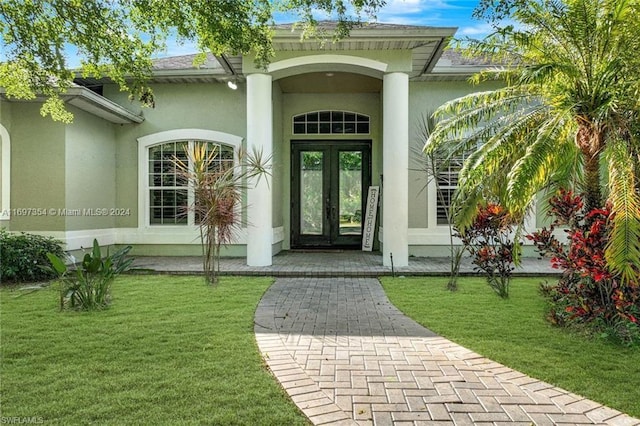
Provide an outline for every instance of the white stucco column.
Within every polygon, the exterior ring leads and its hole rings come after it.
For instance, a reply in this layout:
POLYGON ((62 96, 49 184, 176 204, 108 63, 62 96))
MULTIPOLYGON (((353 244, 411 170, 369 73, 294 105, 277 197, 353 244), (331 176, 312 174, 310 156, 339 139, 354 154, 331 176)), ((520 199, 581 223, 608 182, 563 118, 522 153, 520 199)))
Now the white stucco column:
MULTIPOLYGON (((262 176, 256 186, 257 179, 248 183, 247 234, 247 266, 268 266, 272 264, 272 188, 270 176, 262 176)), ((268 74, 252 74, 247 76, 247 151, 251 153, 254 147, 262 151, 263 158, 270 158, 273 150, 273 144, 272 77, 268 74)))
POLYGON ((408 188, 409 122, 409 92, 408 75, 399 71, 383 75, 383 189, 382 193, 383 257, 383 264, 391 267, 391 255, 395 267, 408 266, 408 188))

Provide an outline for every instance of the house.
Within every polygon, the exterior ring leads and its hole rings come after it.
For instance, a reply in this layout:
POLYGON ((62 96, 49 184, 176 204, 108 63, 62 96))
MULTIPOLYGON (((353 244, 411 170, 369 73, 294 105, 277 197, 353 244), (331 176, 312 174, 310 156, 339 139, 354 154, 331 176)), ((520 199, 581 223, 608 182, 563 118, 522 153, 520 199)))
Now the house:
MULTIPOLYGON (((266 70, 257 68, 251 55, 209 56, 203 66, 193 67, 193 55, 156 60, 152 79, 156 108, 142 108, 108 80, 79 79, 63 98, 75 116, 73 124, 63 124, 39 116, 40 103, 0 99, 1 174, 1 226, 10 230, 48 234, 64 241, 69 251, 89 246, 95 237, 104 245, 132 244, 136 255, 199 255, 199 234, 192 215, 180 214, 193 195, 177 182, 169 160, 195 141, 205 141, 220 148, 220 161, 233 161, 235 147, 259 148, 272 158, 272 174, 247 191, 246 227, 223 254, 245 256, 250 266, 270 266, 274 253, 293 248, 360 248, 368 187, 380 187, 379 213, 374 236, 385 265, 406 266, 410 255, 434 256, 446 255, 450 232, 443 214, 448 199, 436 198, 435 187, 420 169, 418 122, 442 103, 478 89, 468 84, 467 78, 486 64, 464 60, 452 52, 442 52, 457 29, 400 25, 374 24, 352 30, 350 37, 337 43, 300 40, 300 35, 289 26, 277 26, 274 39, 275 57, 266 70)), ((445 193, 450 194, 456 186, 453 180, 445 193)))

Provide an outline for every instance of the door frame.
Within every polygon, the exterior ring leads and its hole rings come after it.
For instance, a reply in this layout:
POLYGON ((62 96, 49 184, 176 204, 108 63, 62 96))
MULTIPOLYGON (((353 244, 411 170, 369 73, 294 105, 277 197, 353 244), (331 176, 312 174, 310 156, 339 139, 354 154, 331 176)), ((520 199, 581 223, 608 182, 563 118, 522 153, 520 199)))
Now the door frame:
POLYGON ((361 249, 362 232, 359 237, 353 236, 339 236, 340 221, 333 197, 339 197, 338 181, 339 173, 338 161, 332 161, 333 156, 343 150, 359 150, 363 151, 362 166, 362 178, 361 211, 364 218, 368 188, 371 184, 372 158, 372 139, 333 139, 311 140, 306 139, 302 140, 291 140, 291 171, 290 212, 291 224, 290 243, 292 249, 325 249, 329 248, 344 249, 361 249), (300 187, 301 183, 300 174, 300 159, 298 154, 302 151, 321 151, 326 153, 323 157, 323 170, 328 170, 323 176, 323 228, 325 232, 321 235, 300 235, 300 187), (332 201, 333 206, 327 206, 324 200, 328 199, 332 201))

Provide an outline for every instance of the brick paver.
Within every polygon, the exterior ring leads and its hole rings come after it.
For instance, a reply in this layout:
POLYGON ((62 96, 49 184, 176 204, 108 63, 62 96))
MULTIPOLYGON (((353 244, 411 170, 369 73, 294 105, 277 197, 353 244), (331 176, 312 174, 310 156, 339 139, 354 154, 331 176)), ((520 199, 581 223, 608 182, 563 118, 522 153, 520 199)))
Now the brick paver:
POLYGON ((435 334, 405 316, 389 302, 379 282, 373 278, 281 278, 266 292, 257 309, 255 319, 256 339, 266 363, 293 400, 314 424, 350 425, 432 425, 569 424, 640 425, 639 420, 498 364, 435 334))
MULTIPOLYGON (((347 251, 306 253, 300 252, 283 251, 273 257, 273 264, 269 266, 255 267, 246 265, 246 258, 234 258, 224 257, 220 259, 220 275, 253 275, 283 277, 374 277, 394 275, 408 275, 430 276, 446 274, 450 271, 450 259, 443 257, 409 257, 409 266, 392 269, 383 265, 382 255, 378 252, 347 251)), ((169 257, 153 256, 151 257, 136 257, 132 270, 153 270, 157 272, 178 273, 202 273, 202 257, 169 257)), ((549 259, 523 258, 520 266, 514 271, 514 275, 541 275, 558 274, 558 270, 551 269, 549 259)), ((460 269, 461 275, 477 275, 469 258, 464 258, 460 269)))

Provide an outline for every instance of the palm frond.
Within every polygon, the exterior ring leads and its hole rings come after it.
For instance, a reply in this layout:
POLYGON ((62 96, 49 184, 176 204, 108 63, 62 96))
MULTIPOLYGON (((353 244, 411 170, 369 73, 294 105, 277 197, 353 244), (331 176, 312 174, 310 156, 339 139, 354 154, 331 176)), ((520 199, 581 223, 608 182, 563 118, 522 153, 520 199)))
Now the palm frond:
POLYGON ((562 116, 552 115, 543 117, 546 118, 535 131, 523 155, 518 158, 511 169, 507 177, 508 185, 508 195, 506 201, 506 205, 513 214, 522 214, 526 208, 534 199, 537 193, 549 185, 556 171, 562 169, 561 165, 566 159, 557 155, 559 150, 568 150, 562 145, 568 145, 573 148, 573 141, 563 136, 567 125, 571 126, 573 123, 562 116))
POLYGON ((477 215, 478 211, 478 207, 482 205, 486 201, 481 189, 476 187, 467 191, 466 188, 459 188, 455 192, 451 207, 453 221, 458 229, 462 232, 471 226, 477 215))
POLYGON ((609 183, 610 191, 609 200, 612 206, 613 219, 611 235, 605 253, 608 264, 614 271, 620 273, 625 281, 637 280, 637 275, 640 270, 640 196, 637 190, 637 171, 625 142, 619 139, 611 143, 606 153, 609 165, 609 183))
POLYGON ((474 153, 470 155, 460 173, 461 179, 465 185, 472 186, 480 185, 495 177, 505 178, 513 164, 524 152, 528 144, 527 140, 532 137, 544 111, 544 107, 539 105, 537 107, 526 110, 522 110, 500 117, 487 125, 494 133, 484 144, 480 145, 474 153))
POLYGON ((431 134, 425 145, 425 152, 436 149, 439 145, 446 144, 453 140, 465 140, 469 145, 486 135, 482 131, 482 127, 501 115, 510 113, 535 102, 535 96, 530 93, 525 93, 524 87, 516 90, 509 88, 503 88, 492 91, 474 93, 446 103, 437 109, 434 115, 437 125, 431 134), (480 129, 479 133, 471 133, 474 137, 470 137, 470 130, 480 129))

